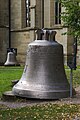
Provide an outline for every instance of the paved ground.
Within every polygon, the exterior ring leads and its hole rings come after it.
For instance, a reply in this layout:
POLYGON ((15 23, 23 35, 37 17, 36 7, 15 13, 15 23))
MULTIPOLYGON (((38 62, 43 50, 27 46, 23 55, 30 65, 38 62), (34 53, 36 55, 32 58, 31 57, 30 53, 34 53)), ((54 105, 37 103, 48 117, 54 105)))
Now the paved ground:
POLYGON ((23 107, 30 106, 38 104, 45 104, 51 102, 49 103, 58 104, 80 104, 80 87, 79 87, 75 89, 77 94, 72 98, 66 98, 59 100, 50 100, 52 101, 48 100, 47 101, 45 100, 39 100, 29 99, 21 101, 11 101, 13 102, 8 101, 4 101, 0 100, 0 105, 4 105, 10 108, 19 108, 23 107))

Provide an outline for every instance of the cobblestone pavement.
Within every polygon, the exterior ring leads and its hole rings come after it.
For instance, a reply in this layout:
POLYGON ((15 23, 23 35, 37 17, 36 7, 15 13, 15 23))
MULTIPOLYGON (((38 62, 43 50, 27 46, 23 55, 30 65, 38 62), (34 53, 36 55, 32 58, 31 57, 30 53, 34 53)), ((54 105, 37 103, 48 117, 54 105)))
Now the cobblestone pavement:
POLYGON ((45 104, 49 103, 56 104, 80 104, 80 87, 79 87, 75 89, 76 91, 76 95, 72 98, 65 98, 58 100, 38 100, 32 99, 28 99, 25 101, 26 100, 20 101, 10 101, 12 102, 8 101, 4 101, 0 100, 0 105, 4 105, 10 108, 19 108, 28 106, 32 106, 38 104, 45 104))

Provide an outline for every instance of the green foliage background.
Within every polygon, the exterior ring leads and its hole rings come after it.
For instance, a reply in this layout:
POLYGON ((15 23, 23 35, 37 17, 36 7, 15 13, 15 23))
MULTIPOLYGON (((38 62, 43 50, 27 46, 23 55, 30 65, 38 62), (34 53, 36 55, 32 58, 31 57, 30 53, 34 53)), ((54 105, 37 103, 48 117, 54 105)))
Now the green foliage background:
MULTIPOLYGON (((67 26, 69 28, 69 32, 68 30, 67 34, 70 34, 77 38, 79 41, 80 39, 80 0, 59 0, 62 6, 63 8, 64 6, 65 11, 62 11, 61 16, 61 18, 63 22, 63 26, 67 26)), ((66 34, 65 32, 64 34, 66 34)))

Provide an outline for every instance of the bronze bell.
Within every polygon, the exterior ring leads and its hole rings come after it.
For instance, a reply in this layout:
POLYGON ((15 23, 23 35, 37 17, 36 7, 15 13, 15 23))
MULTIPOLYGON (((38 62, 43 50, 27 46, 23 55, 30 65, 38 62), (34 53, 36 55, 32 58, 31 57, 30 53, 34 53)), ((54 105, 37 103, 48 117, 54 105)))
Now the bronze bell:
POLYGON ((15 53, 13 52, 8 52, 7 57, 7 59, 4 65, 5 66, 19 66, 18 62, 17 62, 15 53))
POLYGON ((27 59, 26 61, 24 70, 21 78, 17 84, 13 87, 12 91, 15 95, 28 98, 46 99, 57 99, 67 97, 69 96, 70 90, 69 84, 67 79, 66 76, 64 68, 63 53, 63 46, 56 41, 55 40, 55 36, 56 32, 55 31, 43 30, 39 30, 37 33, 37 40, 36 40, 32 42, 28 45, 27 55, 27 59))

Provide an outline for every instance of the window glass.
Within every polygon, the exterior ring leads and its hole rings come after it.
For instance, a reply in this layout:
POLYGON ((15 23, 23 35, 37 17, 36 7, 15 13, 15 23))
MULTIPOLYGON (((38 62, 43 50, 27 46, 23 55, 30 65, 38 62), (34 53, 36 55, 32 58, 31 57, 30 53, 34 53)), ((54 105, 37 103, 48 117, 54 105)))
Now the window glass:
POLYGON ((55 24, 61 24, 60 13, 61 15, 61 3, 60 3, 57 1, 55 1, 55 24))
POLYGON ((30 0, 26 0, 26 27, 30 27, 30 0))

